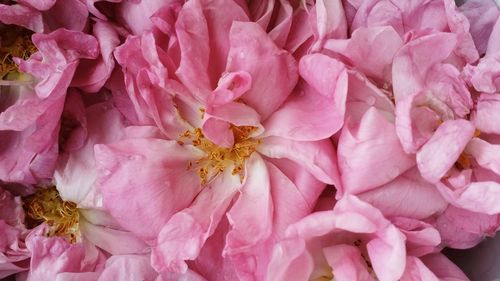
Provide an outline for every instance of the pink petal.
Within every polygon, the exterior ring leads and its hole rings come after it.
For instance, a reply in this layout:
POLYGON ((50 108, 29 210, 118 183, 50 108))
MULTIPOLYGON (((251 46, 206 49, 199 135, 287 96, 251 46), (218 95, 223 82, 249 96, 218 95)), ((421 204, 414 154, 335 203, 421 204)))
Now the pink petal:
POLYGON ((340 181, 337 167, 335 150, 330 140, 324 140, 312 142, 302 142, 289 140, 277 137, 268 137, 263 139, 263 141, 257 148, 259 152, 268 157, 273 158, 286 158, 291 160, 303 167, 320 181, 330 184, 334 184, 340 187, 340 181))
POLYGON ((128 27, 133 34, 142 34, 143 32, 151 29, 153 25, 150 18, 158 9, 167 3, 172 1, 152 0, 147 1, 122 1, 118 7, 116 13, 119 20, 128 27))
POLYGON ((378 110, 374 107, 370 107, 363 116, 359 124, 353 125, 348 124, 344 126, 338 144, 339 169, 342 179, 342 185, 346 193, 354 194, 366 191, 387 183, 391 181, 410 168, 414 165, 413 157, 404 152, 397 137, 394 124, 378 110))
POLYGON ((286 281, 295 279, 302 280, 307 280, 314 268, 314 262, 312 257, 308 252, 304 240, 298 238, 296 239, 291 239, 282 241, 274 248, 268 272, 268 278, 265 280, 282 281, 286 281))
POLYGON ((409 256, 406 260, 406 268, 404 274, 400 280, 409 281, 418 281, 423 280, 436 281, 440 281, 431 270, 425 266, 425 265, 420 259, 413 256, 409 256))
POLYGON ((32 231, 26 239, 27 248, 32 252, 29 276, 29 280, 56 280, 56 276, 60 273, 67 272, 74 272, 93 271, 96 265, 102 257, 100 253, 92 245, 88 249, 83 243, 72 244, 68 243, 64 238, 58 237, 46 237, 42 234, 46 231, 46 225, 41 225, 32 231))
POLYGON ((456 49, 455 54, 463 58, 467 63, 473 63, 479 59, 479 55, 473 40, 473 38, 469 31, 469 22, 466 16, 459 11, 456 6, 455 1, 451 0, 445 0, 444 3, 446 15, 448 21, 448 25, 451 31, 457 35, 458 44, 456 49))
POLYGON ((240 71, 247 71, 252 77, 252 86, 248 92, 242 96, 242 100, 257 111, 264 120, 284 102, 295 86, 298 77, 296 63, 292 56, 288 52, 279 49, 260 26, 254 23, 233 22, 229 35, 230 46, 228 56, 226 70, 227 72, 240 71), (273 77, 273 84, 268 84, 268 77, 273 77))
POLYGON ((374 281, 375 280, 370 274, 367 269, 365 260, 363 258, 358 248, 350 245, 341 244, 323 248, 324 255, 330 266, 332 267, 335 280, 341 281, 358 280, 374 281))
POLYGON ((467 18, 470 23, 470 32, 474 41, 474 43, 480 55, 483 55, 486 51, 488 40, 491 34, 494 25, 496 21, 500 15, 500 11, 493 1, 470 0, 465 2, 458 8, 467 18))
POLYGON ((188 269, 186 261, 196 259, 199 254, 201 249, 209 237, 213 234, 223 215, 224 215, 240 184, 238 176, 230 175, 230 170, 226 169, 225 174, 218 176, 209 186, 205 186, 190 207, 174 214, 161 230, 158 236, 157 245, 153 248, 152 257, 152 265, 158 272, 185 273, 188 269))
POLYGON ((57 1, 55 0, 43 0, 39 1, 35 0, 19 0, 18 2, 32 7, 38 10, 42 11, 50 9, 57 1))
POLYGON ((452 262, 445 256, 441 254, 435 254, 433 255, 428 255, 421 258, 424 263, 440 280, 447 280, 466 281, 470 281, 461 270, 452 262))
POLYGON ((384 27, 360 28, 355 30, 352 34, 350 39, 342 40, 331 39, 325 43, 325 49, 338 53, 346 58, 346 62, 367 75, 381 81, 391 82, 391 69, 393 59, 396 53, 403 45, 403 41, 397 32, 391 26, 382 26, 384 27), (368 49, 367 44, 370 46, 368 49))
POLYGON ((87 92, 96 92, 100 90, 108 78, 110 77, 115 65, 115 61, 113 57, 113 51, 120 43, 117 33, 111 25, 107 23, 98 21, 93 25, 93 32, 99 42, 100 52, 100 57, 96 60, 83 60, 78 68, 72 81, 71 86, 81 88, 87 92))
POLYGON ((333 1, 326 1, 322 0, 316 2, 315 9, 315 18, 313 18, 314 23, 313 27, 313 31, 320 45, 321 45, 324 40, 332 38, 338 39, 342 39, 347 37, 347 24, 341 2, 337 0, 333 1))
POLYGON ((157 139, 130 139, 110 145, 95 145, 96 164, 98 168, 99 186, 104 202, 104 206, 124 228, 131 231, 139 237, 147 241, 151 241, 156 238, 161 229, 173 214, 189 205, 201 188, 199 179, 194 169, 187 169, 189 161, 195 161, 203 156, 191 146, 180 146, 174 141, 168 141, 157 139), (153 219, 144 221, 145 217, 153 219))
POLYGON ((265 124, 266 130, 266 135, 272 135, 302 141, 306 141, 317 140, 329 137, 339 130, 343 123, 345 108, 345 103, 347 92, 347 76, 344 66, 335 60, 323 55, 317 54, 303 57, 299 65, 300 72, 309 85, 305 84, 300 84, 289 98, 278 111, 273 114, 265 124))
POLYGON ((458 249, 465 249, 473 247, 483 240, 485 235, 492 235, 499 228, 498 215, 489 215, 473 212, 452 206, 451 206, 436 219, 435 226, 438 230, 442 238, 442 245, 458 249), (456 234, 460 232, 460 236, 456 234))
POLYGON ((465 153, 472 156, 475 160, 480 166, 496 173, 500 175, 500 145, 491 144, 479 138, 473 138, 469 143, 465 149, 465 153))
POLYGON ((105 267, 103 271, 97 280, 98 281, 126 280, 154 280, 159 274, 151 267, 148 255, 120 255, 116 256, 111 256, 106 262, 105 267))
POLYGON ((108 103, 96 104, 88 108, 86 113, 87 123, 88 137, 84 146, 80 149, 70 153, 65 161, 60 161, 54 175, 54 180, 62 199, 77 203, 81 207, 85 207, 85 203, 90 203, 91 208, 93 202, 84 202, 87 196, 91 197, 96 191, 97 170, 95 165, 94 148, 95 144, 111 143, 120 139, 124 136, 124 126, 122 118, 119 112, 108 103))
POLYGON ((435 214, 442 212, 449 204, 436 189, 434 185, 429 183, 422 178, 416 168, 412 168, 392 181, 384 185, 358 195, 361 199, 371 204, 382 212, 385 216, 390 217, 398 216, 419 219, 423 219, 435 214))
POLYGON ((434 33, 434 34, 419 38, 408 43, 401 48, 394 58, 392 70, 393 78, 393 89, 396 101, 396 105, 400 101, 419 92, 424 86, 426 74, 433 65, 440 63, 449 56, 455 47, 457 42, 456 35, 448 33, 434 33))
POLYGON ((271 233, 272 228, 273 210, 271 195, 270 191, 271 185, 267 168, 263 159, 258 154, 254 154, 246 161, 245 181, 242 187, 240 195, 238 199, 230 210, 227 215, 232 228, 227 237, 227 246, 226 250, 230 252, 237 251, 244 247, 255 244, 267 238, 271 233))
POLYGON ((5 24, 13 24, 21 26, 36 32, 44 32, 44 25, 41 12, 36 10, 32 8, 17 4, 13 5, 8 5, 0 4, 0 21, 5 24))
POLYGON ((89 222, 84 218, 80 217, 79 226, 81 232, 83 236, 87 241, 113 255, 119 255, 141 253, 147 251, 148 246, 146 243, 139 239, 129 232, 124 231, 111 228, 106 226, 98 225, 89 222))
POLYGON ((391 225, 381 231, 379 230, 377 234, 378 238, 371 240, 367 245, 368 254, 372 263, 375 272, 379 280, 398 280, 402 275, 405 269, 406 263, 405 265, 406 260, 405 237, 395 226, 391 225))
POLYGON ((416 155, 418 167, 422 175, 422 177, 432 183, 438 182, 454 164, 457 160, 467 144, 472 139, 475 128, 469 121, 462 119, 456 120, 449 120, 440 125, 434 134, 424 146, 420 150, 416 155))
POLYGON ((481 94, 478 99, 476 106, 476 112, 475 116, 474 123, 477 129, 485 133, 489 133, 500 134, 500 126, 499 122, 495 122, 495 120, 499 120, 500 116, 500 99, 497 95, 481 94))
MULTIPOLYGON (((185 4, 179 13, 176 25, 176 30, 181 51, 181 58, 179 67, 176 73, 179 78, 187 88, 203 101, 208 93, 206 91, 214 89, 217 81, 223 72, 228 58, 228 51, 230 48, 230 30, 234 21, 246 21, 247 17, 242 9, 237 4, 232 1, 214 1, 210 2, 202 1, 192 1, 185 4)), ((229 72, 234 70, 226 69, 229 72)))

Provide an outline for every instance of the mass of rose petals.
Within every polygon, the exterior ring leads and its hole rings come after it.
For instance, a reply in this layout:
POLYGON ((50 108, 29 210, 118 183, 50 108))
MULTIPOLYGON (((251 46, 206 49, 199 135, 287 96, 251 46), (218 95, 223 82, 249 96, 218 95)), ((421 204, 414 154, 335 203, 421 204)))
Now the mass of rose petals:
POLYGON ((173 0, 82 0, 0 1, 0 237, 0 276, 32 281, 95 280, 207 281, 212 280, 273 281, 277 280, 324 281, 469 280, 467 276, 442 253, 443 248, 468 249, 500 230, 500 8, 494 0, 468 0, 458 7, 453 0, 408 1, 404 0, 309 0, 305 1, 173 0))

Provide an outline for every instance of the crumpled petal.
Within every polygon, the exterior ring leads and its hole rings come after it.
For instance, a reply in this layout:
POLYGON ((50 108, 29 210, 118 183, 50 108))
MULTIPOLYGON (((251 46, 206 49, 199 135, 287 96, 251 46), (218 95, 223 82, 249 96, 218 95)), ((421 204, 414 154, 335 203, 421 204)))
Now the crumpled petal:
POLYGON ((187 170, 189 161, 194 161, 202 157, 201 153, 189 146, 180 146, 177 142, 157 139, 130 139, 107 145, 95 145, 96 164, 98 171, 99 190, 102 195, 105 207, 123 227, 148 242, 153 241, 170 217, 176 212, 188 206, 201 188, 198 177, 194 170, 187 170), (144 218, 155 218, 150 220, 144 220, 144 218))
POLYGON ((226 72, 241 71, 246 71, 252 76, 252 87, 241 98, 245 104, 249 105, 260 114, 261 120, 265 120, 272 113, 282 104, 291 93, 298 79, 297 67, 296 63, 291 54, 278 48, 259 25, 252 23, 238 22, 234 21, 229 34, 229 50, 227 61, 226 72), (273 77, 273 83, 269 83, 268 77, 273 77))
POLYGON ((417 153, 416 157, 417 161, 417 165, 422 175, 422 177, 432 183, 438 182, 456 162, 469 141, 471 140, 474 134, 475 128, 469 121, 461 119, 456 120, 449 120, 440 125, 434 134, 424 146, 417 153))
POLYGON ((265 135, 274 136, 278 136, 299 141, 313 141, 328 138, 339 130, 344 122, 345 104, 347 93, 347 74, 343 65, 339 62, 326 56, 319 54, 314 54, 302 58, 299 65, 299 71, 308 84, 300 83, 282 107, 272 114, 264 125, 266 129, 265 135))
POLYGON ((392 181, 386 184, 371 190, 358 194, 359 198, 371 204, 382 212, 386 217, 394 217, 396 216, 419 219, 423 219, 442 212, 448 206, 448 202, 444 199, 434 185, 428 182, 421 177, 417 168, 415 167, 402 174, 392 181))
POLYGON ((199 254, 201 249, 208 238, 212 235, 234 196, 240 184, 238 176, 230 175, 230 171, 226 169, 225 174, 217 176, 211 184, 204 187, 191 205, 187 208, 173 215, 164 225, 158 235, 157 244, 153 249, 152 256, 152 265, 158 272, 183 273, 187 272, 188 268, 186 261, 195 259, 199 254))
POLYGON ((257 148, 260 153, 271 158, 286 158, 291 160, 303 167, 320 181, 341 187, 336 159, 337 157, 333 146, 329 139, 312 142, 302 142, 289 140, 277 137, 268 137, 263 139, 262 143, 257 148))
POLYGON ((342 178, 342 186, 345 193, 354 194, 366 191, 390 182, 415 164, 413 157, 405 153, 401 146, 395 130, 395 126, 390 120, 374 107, 370 107, 362 117, 360 121, 356 126, 349 124, 345 124, 341 133, 338 145, 339 170, 342 178))
POLYGON ((368 28, 362 27, 357 29, 352 33, 351 38, 343 40, 331 39, 325 43, 325 49, 339 54, 346 58, 346 63, 351 65, 368 76, 387 83, 391 83, 391 69, 393 59, 396 53, 403 45, 402 37, 390 26, 383 26, 381 27, 374 27, 368 28))

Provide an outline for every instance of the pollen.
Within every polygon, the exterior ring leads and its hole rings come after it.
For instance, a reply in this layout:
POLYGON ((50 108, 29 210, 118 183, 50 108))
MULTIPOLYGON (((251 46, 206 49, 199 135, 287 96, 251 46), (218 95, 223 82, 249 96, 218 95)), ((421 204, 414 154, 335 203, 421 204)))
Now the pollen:
POLYGON ((234 145, 230 148, 218 146, 205 137, 201 129, 197 128, 192 131, 185 131, 179 138, 191 141, 192 145, 203 151, 206 156, 193 162, 189 162, 187 168, 190 169, 196 168, 201 182, 204 185, 209 182, 228 167, 233 167, 232 172, 233 175, 239 175, 241 182, 244 178, 245 160, 256 150, 261 141, 250 136, 258 128, 251 126, 231 126, 234 138, 234 145))
POLYGON ((49 227, 49 230, 47 236, 51 237, 56 236, 65 238, 71 243, 75 243, 79 237, 79 214, 76 203, 67 201, 63 201, 58 192, 55 186, 39 189, 36 193, 23 199, 23 205, 27 218, 28 228, 31 228, 42 223, 46 222, 49 227))
POLYGON ((36 52, 37 50, 31 40, 31 36, 32 32, 26 29, 17 26, 7 25, 2 25, 0 28, 0 79, 9 79, 9 74, 14 75, 19 73, 18 65, 14 61, 14 56, 25 60, 29 58, 32 54, 36 52))

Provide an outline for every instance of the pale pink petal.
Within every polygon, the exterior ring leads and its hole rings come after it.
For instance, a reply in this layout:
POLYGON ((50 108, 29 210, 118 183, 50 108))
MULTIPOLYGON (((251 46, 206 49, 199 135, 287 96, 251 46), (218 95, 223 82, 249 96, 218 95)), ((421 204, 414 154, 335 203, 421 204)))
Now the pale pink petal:
POLYGON ((391 220, 396 227, 403 233, 406 238, 406 247, 408 255, 417 256, 422 256, 430 253, 434 253, 440 246, 441 242, 441 237, 439 231, 429 223, 424 222, 417 219, 413 219, 402 217, 396 217, 391 220))
POLYGON ((372 281, 376 280, 369 274, 366 264, 358 248, 350 245, 340 244, 342 245, 336 245, 323 248, 323 252, 328 263, 332 267, 335 280, 342 281, 351 281, 355 280, 372 281))
POLYGON ((148 245, 143 241, 133 235, 132 233, 111 228, 107 226, 100 225, 96 225, 88 221, 81 215, 79 223, 79 227, 83 238, 100 248, 113 255, 118 255, 140 253, 148 252, 148 245))
POLYGON ((270 191, 270 180, 266 165, 263 159, 257 154, 253 154, 246 163, 245 175, 246 179, 242 187, 240 195, 238 199, 227 214, 229 222, 232 228, 227 237, 227 246, 229 251, 237 251, 241 248, 250 245, 255 244, 267 238, 271 234, 273 215, 272 217, 273 209, 270 191), (248 212, 248 210, 253 210, 253 212, 248 212))
POLYGON ((149 242, 156 238, 161 229, 174 213, 188 206, 201 188, 199 178, 194 169, 187 169, 189 161, 194 161, 202 157, 201 153, 189 146, 181 146, 174 141, 168 141, 157 139, 130 139, 110 145, 95 145, 96 164, 98 169, 99 190, 102 194, 104 206, 124 228, 134 233, 139 237, 149 242), (143 218, 152 218, 147 220, 143 218))
POLYGON ((347 23, 342 6, 342 2, 338 0, 328 1, 320 0, 322 1, 317 1, 312 14, 313 15, 311 19, 313 31, 316 41, 312 49, 319 50, 327 39, 333 38, 334 39, 343 39, 347 37, 347 23))
POLYGON ((462 119, 456 120, 449 120, 440 125, 434 134, 424 146, 420 150, 416 156, 418 167, 422 175, 422 177, 432 183, 438 182, 448 171, 454 164, 457 160, 469 141, 472 139, 475 128, 469 121, 462 119))
POLYGON ((101 103, 89 107, 86 112, 88 136, 83 147, 79 150, 70 152, 65 161, 60 160, 54 175, 54 180, 62 199, 77 203, 80 207, 91 207, 93 202, 83 202, 89 195, 91 198, 96 191, 95 181, 97 180, 97 170, 95 165, 94 148, 95 144, 111 143, 120 140, 124 135, 124 126, 122 118, 119 112, 108 103, 101 103), (90 203, 90 206, 85 205, 90 203))
POLYGON ((490 170, 500 175, 500 145, 491 144, 479 138, 473 138, 469 143, 465 149, 465 153, 473 157, 479 166, 490 170))
POLYGON ((474 41, 476 47, 480 55, 483 55, 486 51, 488 40, 491 34, 494 25, 500 15, 500 10, 494 1, 472 0, 468 0, 462 5, 458 8, 467 18, 470 23, 470 32, 474 41))
POLYGON ((496 95, 485 94, 481 94, 478 99, 476 106, 476 109, 474 123, 477 129, 485 133, 489 133, 500 134, 500 123, 494 120, 500 120, 500 98, 496 95))
POLYGON ((428 106, 425 103, 426 98, 423 92, 420 92, 415 95, 409 96, 397 102, 396 111, 396 118, 395 122, 396 126, 396 132, 401 142, 401 144, 405 152, 410 153, 416 153, 421 146, 431 137, 441 121, 441 116, 428 106))
POLYGON ((466 16, 457 9, 456 5, 454 0, 445 0, 444 3, 446 15, 448 21, 448 25, 451 32, 456 34, 458 42, 456 50, 454 51, 456 55, 461 57, 468 63, 473 63, 479 59, 479 54, 474 43, 473 38, 469 30, 470 25, 468 20, 466 16))
POLYGON ((116 14, 118 18, 125 26, 129 28, 132 33, 136 35, 142 33, 151 29, 153 25, 150 18, 158 9, 169 2, 175 2, 175 0, 164 1, 162 0, 150 0, 148 1, 122 1, 117 7, 116 14))
POLYGON ((500 92, 500 52, 498 51, 500 47, 500 36, 498 35, 500 32, 500 18, 499 16, 494 26, 489 40, 486 54, 479 62, 476 66, 467 65, 464 69, 464 73, 467 81, 471 83, 477 91, 491 94, 500 92))
POLYGON ((360 28, 355 30, 352 34, 350 39, 342 40, 328 40, 325 44, 324 48, 344 56, 346 64, 351 65, 365 74, 378 80, 391 83, 391 69, 393 59, 396 53, 403 45, 403 41, 397 32, 391 26, 382 26, 384 27, 360 28))
POLYGON ((302 141, 308 141, 317 140, 329 137, 339 130, 344 121, 345 103, 347 92, 347 74, 343 65, 339 62, 326 56, 318 54, 303 57, 300 62, 299 69, 301 75, 309 85, 301 83, 299 85, 282 107, 275 112, 265 123, 266 131, 265 135, 272 135, 302 141))
POLYGON ((309 277, 314 268, 314 263, 313 259, 306 249, 305 241, 299 238, 294 239, 290 239, 280 242, 274 249, 268 271, 266 281, 286 281, 295 279, 302 280, 308 280, 309 277))
POLYGON ((393 80, 393 88, 396 104, 400 101, 421 91, 425 85, 426 74, 433 65, 440 63, 448 57, 455 47, 457 42, 456 35, 449 33, 434 33, 434 34, 419 38, 408 43, 401 48, 394 58, 392 70, 393 80))
POLYGON ((38 10, 42 11, 50 9, 57 1, 58 0, 43 0, 39 1, 35 0, 19 0, 18 2, 32 7, 38 10))
POLYGON ((419 219, 423 219, 443 211, 447 207, 448 203, 441 195, 434 185, 429 183, 420 176, 417 168, 412 168, 392 181, 386 184, 366 192, 358 194, 359 198, 371 204, 382 212, 385 216, 390 217, 399 216, 419 219))
POLYGON ((116 256, 111 256, 106 262, 105 267, 100 276, 95 280, 100 281, 108 281, 121 280, 125 281, 142 280, 153 281, 159 275, 151 266, 149 260, 149 256, 145 255, 118 255, 116 256))
POLYGON ((263 139, 262 143, 257 148, 259 152, 268 157, 273 158, 286 158, 295 162, 304 168, 319 180, 326 183, 335 185, 340 187, 340 180, 336 161, 337 157, 333 145, 329 139, 311 142, 304 142, 289 140, 277 137, 268 137, 263 139))
MULTIPOLYGON (((198 97, 203 101, 210 90, 215 89, 217 81, 223 72, 226 65, 226 60, 228 57, 230 30, 234 21, 241 21, 248 20, 242 8, 232 1, 204 1, 199 0, 188 2, 184 5, 179 14, 176 23, 176 31, 179 42, 181 53, 180 65, 176 73, 180 80, 198 97)), ((237 71, 241 69, 225 69, 228 71, 237 71)))
POLYGON ((213 234, 226 210, 241 184, 238 176, 234 176, 230 174, 230 169, 226 169, 225 173, 215 178, 213 182, 206 186, 204 188, 189 207, 173 215, 165 224, 158 235, 157 244, 153 249, 152 256, 152 265, 158 272, 184 273, 189 269, 185 261, 196 259, 199 254, 201 249, 209 237, 213 234))
POLYGON ((354 194, 366 191, 387 183, 391 181, 410 168, 415 165, 414 158, 403 151, 396 133, 394 124, 376 108, 370 107, 363 116, 359 124, 348 124, 344 126, 339 140, 338 147, 339 169, 342 180, 342 186, 345 193, 354 194))
POLYGON ((374 270, 379 280, 398 280, 404 272, 406 260, 405 237, 395 226, 391 225, 377 232, 377 238, 370 241, 366 246, 374 270))
POLYGON ((98 252, 94 246, 89 245, 87 246, 81 243, 71 244, 61 237, 46 237, 42 234, 46 231, 47 227, 45 224, 39 226, 30 233, 26 239, 27 248, 32 252, 28 280, 32 280, 49 281, 56 280, 56 276, 60 273, 67 272, 73 272, 92 271, 102 258, 102 253, 98 252))
POLYGON ((369 1, 362 1, 354 18, 351 28, 353 30, 363 26, 367 27, 380 26, 392 26, 402 36, 406 33, 429 29, 430 30, 447 31, 448 26, 443 1, 431 1, 427 2, 417 1, 395 1, 385 0, 381 1, 373 0, 369 1))
POLYGON ((252 86, 249 91, 241 97, 244 102, 256 110, 264 120, 282 104, 290 94, 295 86, 298 78, 296 63, 290 53, 279 49, 260 26, 256 23, 234 22, 229 33, 229 50, 226 69, 227 72, 244 71, 248 72, 252 77, 252 86), (273 76, 273 83, 269 84, 267 79, 273 76))

